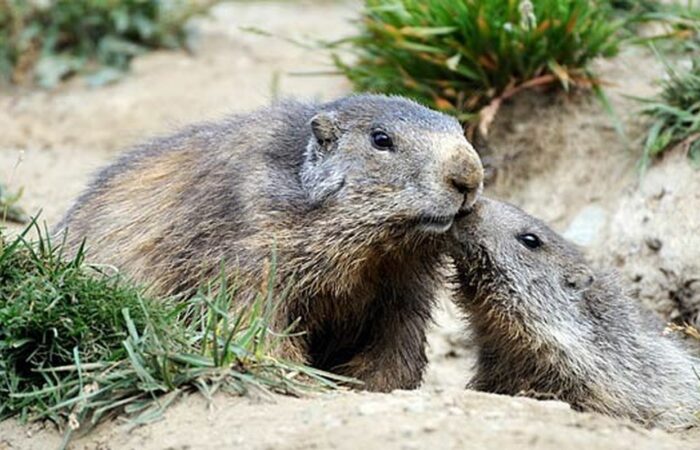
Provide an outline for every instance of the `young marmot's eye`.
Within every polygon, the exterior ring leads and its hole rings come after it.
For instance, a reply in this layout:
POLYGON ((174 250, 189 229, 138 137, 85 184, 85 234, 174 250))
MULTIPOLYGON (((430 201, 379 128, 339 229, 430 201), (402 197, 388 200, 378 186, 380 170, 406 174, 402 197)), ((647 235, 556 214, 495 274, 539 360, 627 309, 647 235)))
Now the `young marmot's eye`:
POLYGON ((522 243, 525 246, 530 249, 536 249, 542 246, 542 242, 539 237, 534 234, 528 233, 524 233, 517 236, 518 241, 522 243))
POLYGON ((374 147, 379 150, 391 150, 393 147, 393 142, 390 136, 385 133, 386 132, 380 131, 373 131, 371 134, 371 139, 374 147))

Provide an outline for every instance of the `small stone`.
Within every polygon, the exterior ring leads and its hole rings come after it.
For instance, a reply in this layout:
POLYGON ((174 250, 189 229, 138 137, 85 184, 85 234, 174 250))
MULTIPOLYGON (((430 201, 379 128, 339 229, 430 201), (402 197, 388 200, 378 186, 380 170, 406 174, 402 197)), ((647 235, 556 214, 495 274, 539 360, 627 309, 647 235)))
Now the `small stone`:
POLYGON ((424 424, 423 423, 422 430, 427 433, 432 433, 438 430, 438 424, 434 421, 429 421, 424 424))
POLYGON ((655 252, 659 252, 663 245, 661 240, 657 238, 646 238, 645 242, 649 249, 650 249, 655 252))
POLYGON ((595 205, 590 205, 581 210, 569 225, 567 229, 564 233, 564 237, 581 246, 588 246, 594 243, 599 237, 607 221, 607 214, 606 210, 599 206, 595 205))
POLYGON ((661 187, 657 192, 653 194, 653 198, 657 200, 661 200, 665 195, 667 192, 665 188, 663 187, 661 187))
POLYGON ((613 263, 616 267, 620 268, 625 266, 626 262, 626 259, 624 255, 617 253, 615 253, 613 259, 613 263))

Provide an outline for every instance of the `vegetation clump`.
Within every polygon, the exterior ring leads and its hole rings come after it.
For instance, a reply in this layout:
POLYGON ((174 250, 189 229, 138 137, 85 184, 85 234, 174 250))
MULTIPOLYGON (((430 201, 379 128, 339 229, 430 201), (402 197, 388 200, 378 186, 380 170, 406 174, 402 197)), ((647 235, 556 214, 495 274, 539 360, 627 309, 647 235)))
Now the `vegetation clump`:
POLYGON ((14 193, 10 192, 6 186, 0 182, 0 221, 4 222, 7 221, 19 223, 24 223, 28 222, 28 216, 24 210, 18 203, 22 195, 23 191, 22 189, 14 193))
POLYGON ((687 70, 682 70, 667 64, 667 78, 662 83, 662 91, 657 97, 639 100, 645 103, 642 114, 650 118, 652 122, 646 137, 641 164, 645 167, 656 157, 673 147, 681 146, 687 154, 694 166, 700 168, 700 59, 691 60, 691 67, 687 70))
MULTIPOLYGON (((54 245, 44 232, 34 244, 26 241, 29 229, 12 241, 0 236, 0 420, 13 416, 29 419, 50 419, 67 430, 67 437, 76 429, 88 429, 106 417, 125 411, 136 423, 157 417, 166 405, 183 392, 197 390, 209 397, 219 389, 241 394, 250 390, 296 394, 334 385, 341 378, 273 357, 275 348, 288 336, 290 330, 276 333, 269 328, 270 318, 279 301, 269 288, 260 295, 251 309, 236 314, 232 313, 237 287, 226 285, 225 279, 211 281, 185 302, 183 298, 156 299, 148 297, 142 288, 133 286, 120 276, 85 264, 82 250, 73 258, 65 259, 60 245, 54 245)), ((270 279, 274 279, 274 260, 270 270, 270 279)))
POLYGON ((177 48, 185 45, 187 33, 185 23, 194 15, 202 12, 212 5, 213 1, 178 0, 0 0, 0 78, 18 84, 36 83, 44 87, 50 87, 71 74, 92 69, 92 82, 97 84, 112 81, 127 69, 132 58, 148 49, 159 48, 177 48))
POLYGON ((465 121, 494 101, 509 97, 519 91, 537 86, 560 86, 567 89, 573 86, 597 86, 599 81, 588 65, 595 57, 615 55, 618 50, 620 22, 609 20, 609 7, 601 7, 601 2, 588 0, 536 0, 532 1, 446 0, 365 0, 358 34, 344 42, 355 57, 347 62, 336 53, 335 64, 353 83, 358 90, 390 93, 413 97, 433 107, 456 115, 465 121))

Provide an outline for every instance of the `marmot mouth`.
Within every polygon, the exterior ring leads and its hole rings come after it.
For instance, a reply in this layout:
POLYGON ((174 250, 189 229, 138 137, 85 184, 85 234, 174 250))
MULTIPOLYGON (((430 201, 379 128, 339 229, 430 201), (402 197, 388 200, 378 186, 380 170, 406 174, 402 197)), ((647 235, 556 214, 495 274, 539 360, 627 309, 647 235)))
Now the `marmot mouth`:
POLYGON ((421 230, 434 233, 444 233, 452 226, 454 219, 454 215, 424 215, 418 217, 415 222, 416 226, 421 230))
POLYGON ((459 210, 457 214, 455 216, 455 220, 458 220, 468 216, 469 215, 475 210, 474 206, 470 206, 459 210))

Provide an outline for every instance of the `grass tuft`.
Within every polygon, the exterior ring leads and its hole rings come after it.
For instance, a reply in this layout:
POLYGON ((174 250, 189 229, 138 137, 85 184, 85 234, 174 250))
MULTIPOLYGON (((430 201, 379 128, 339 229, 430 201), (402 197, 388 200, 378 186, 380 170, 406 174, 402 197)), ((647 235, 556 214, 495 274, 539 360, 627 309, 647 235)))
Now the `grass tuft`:
POLYGON ((649 99, 638 99, 646 104, 641 113, 651 119, 651 125, 646 137, 641 163, 642 168, 646 168, 654 158, 659 156, 671 148, 680 146, 687 155, 694 166, 700 169, 700 59, 694 59, 689 70, 681 70, 666 63, 667 71, 667 79, 663 81, 662 91, 657 97, 649 99))
POLYGON ((7 221, 14 222, 22 224, 27 223, 29 219, 26 213, 18 204, 23 192, 21 188, 16 193, 11 193, 3 183, 0 183, 0 221, 4 222, 7 221))
MULTIPOLYGON (((259 296, 251 307, 238 314, 232 313, 237 289, 223 277, 205 284, 191 299, 157 299, 144 296, 142 289, 131 285, 118 275, 109 275, 85 264, 82 249, 70 260, 63 257, 60 244, 56 245, 34 223, 12 242, 0 236, 0 420, 16 415, 26 420, 49 419, 66 430, 67 440, 77 429, 84 430, 117 413, 125 413, 137 424, 152 420, 183 392, 196 390, 208 397, 220 390, 241 394, 252 390, 297 395, 314 390, 336 387, 336 382, 349 380, 271 356, 278 345, 290 336, 291 329, 277 334, 270 329, 271 317, 284 295, 276 297, 270 288, 259 296), (39 241, 31 243, 25 239, 32 228, 39 234, 39 241)), ((275 264, 273 260, 269 276, 272 284, 275 264)))
POLYGON ((509 97, 522 90, 539 86, 558 86, 564 89, 595 86, 600 82, 588 67, 595 57, 616 55, 619 42, 617 31, 622 22, 609 20, 609 6, 601 7, 601 2, 586 0, 561 0, 507 1, 469 0, 463 1, 441 0, 365 0, 358 34, 340 43, 334 56, 335 64, 352 82, 357 90, 381 92, 412 97, 434 108, 454 114, 464 121, 472 120, 484 107, 487 116, 492 116, 498 100, 509 97), (338 52, 346 48, 353 56, 344 60, 338 52))

